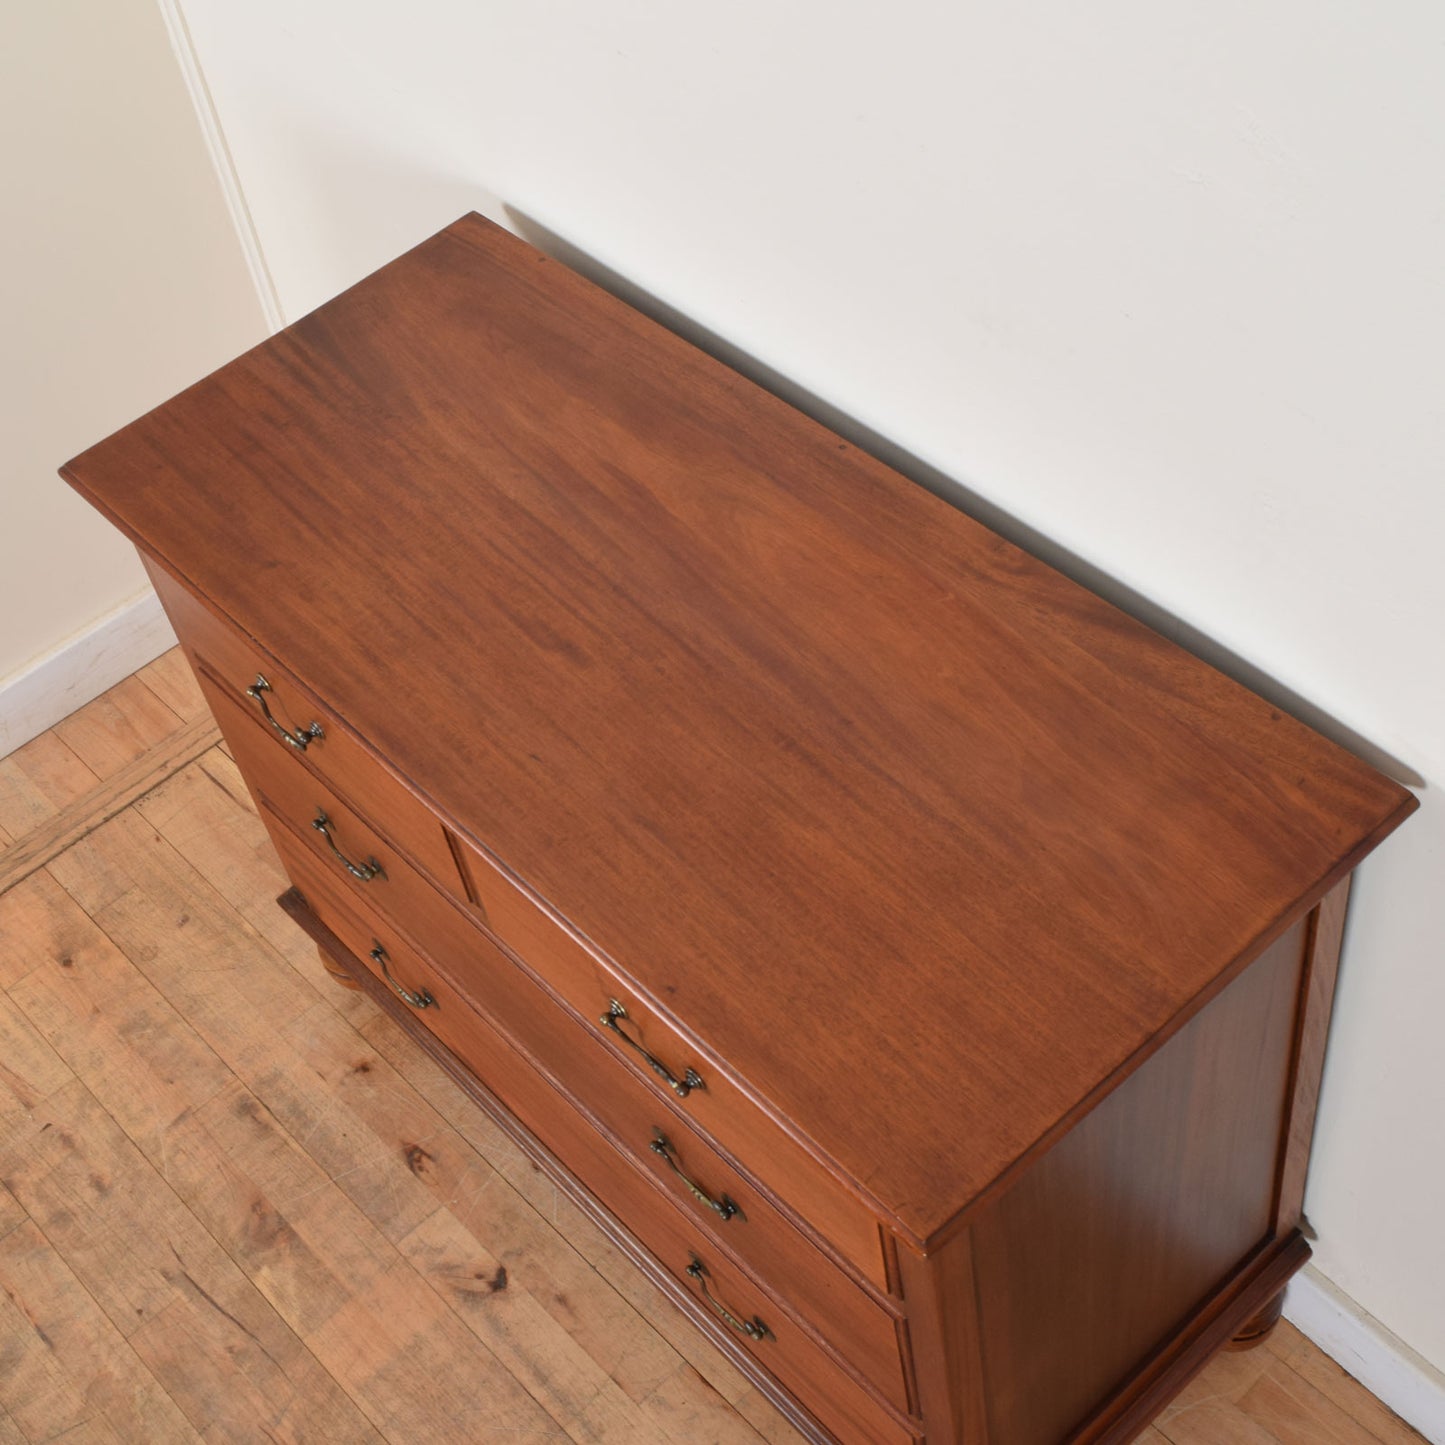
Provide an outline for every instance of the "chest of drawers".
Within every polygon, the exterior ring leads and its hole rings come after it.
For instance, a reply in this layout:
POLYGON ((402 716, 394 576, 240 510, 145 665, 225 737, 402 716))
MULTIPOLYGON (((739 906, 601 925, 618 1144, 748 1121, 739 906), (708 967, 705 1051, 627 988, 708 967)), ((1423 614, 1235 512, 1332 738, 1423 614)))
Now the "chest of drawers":
POLYGON ((1048 1445, 1129 1440, 1218 1347, 1267 1329, 1285 1281, 1309 1254, 1298 1225, 1350 872, 1415 806, 1409 794, 1356 759, 503 231, 472 215, 67 465, 64 476, 136 541, 294 885, 281 899, 343 982, 372 991, 814 1439, 857 1445, 1048 1445))

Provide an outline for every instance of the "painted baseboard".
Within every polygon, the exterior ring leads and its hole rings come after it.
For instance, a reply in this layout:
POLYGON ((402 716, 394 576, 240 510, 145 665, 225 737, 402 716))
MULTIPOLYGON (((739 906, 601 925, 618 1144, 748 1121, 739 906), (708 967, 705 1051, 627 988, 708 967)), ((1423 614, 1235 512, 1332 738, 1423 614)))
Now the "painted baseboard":
POLYGON ((1433 1445, 1445 1445, 1445 1377, 1314 1268, 1308 1266, 1293 1279, 1287 1291, 1284 1317, 1433 1445))
POLYGON ((10 753, 175 645, 176 639, 155 593, 149 589, 103 617, 21 671, 0 682, 0 758, 10 753))

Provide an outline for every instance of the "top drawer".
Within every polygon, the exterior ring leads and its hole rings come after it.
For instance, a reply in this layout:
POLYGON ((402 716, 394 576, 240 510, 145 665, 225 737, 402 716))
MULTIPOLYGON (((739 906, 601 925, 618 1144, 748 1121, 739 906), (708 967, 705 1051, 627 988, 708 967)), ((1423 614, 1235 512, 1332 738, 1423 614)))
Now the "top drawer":
MULTIPOLYGON (((445 828, 430 807, 391 771, 347 727, 247 635, 221 619, 150 559, 143 560, 180 640, 204 683, 242 707, 257 724, 256 743, 260 747, 262 734, 281 755, 310 770, 363 813, 380 822, 390 840, 412 856, 447 890, 464 897, 465 891, 445 828)), ((225 732, 233 731, 230 717, 217 717, 225 732)))

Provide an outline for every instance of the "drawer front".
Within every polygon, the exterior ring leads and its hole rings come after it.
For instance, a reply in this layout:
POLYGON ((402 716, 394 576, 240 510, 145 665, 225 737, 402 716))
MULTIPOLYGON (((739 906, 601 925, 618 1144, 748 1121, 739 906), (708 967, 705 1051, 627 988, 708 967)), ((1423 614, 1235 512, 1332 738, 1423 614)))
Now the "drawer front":
POLYGON ((382 833, 314 773, 270 743, 202 674, 203 690, 234 753, 237 765, 256 799, 281 819, 293 838, 310 851, 335 880, 341 890, 354 892, 362 902, 394 918, 425 915, 430 910, 456 911, 382 833))
POLYGON ((694 1044, 645 1002, 627 981, 534 902, 493 859, 464 839, 456 840, 470 898, 490 931, 505 943, 583 1016, 612 1052, 636 1069, 654 1090, 680 1100, 685 1113, 797 1210, 860 1274, 882 1292, 889 1290, 878 1221, 871 1211, 694 1044), (703 1084, 690 1087, 689 1072, 703 1084))
MULTIPOLYGON (((908 1445, 916 1431, 873 1397, 786 1313, 768 1293, 722 1253, 639 1170, 634 1162, 615 1148, 517 1050, 513 1042, 466 1002, 444 973, 394 934, 385 945, 384 962, 372 954, 374 929, 318 890, 307 892, 305 876, 296 881, 316 915, 409 1006, 621 1224, 759 1363, 843 1442, 908 1445), (756 1323, 766 1325, 767 1334, 755 1339, 744 1331, 756 1323)), ((311 861, 300 855, 289 859, 303 876, 311 861)), ((515 972, 509 960, 497 953, 498 963, 515 972)))
POLYGON ((360 910, 277 820, 268 818, 289 875, 315 912, 469 1066, 481 1061, 456 1029, 473 1015, 467 999, 498 1021, 510 1037, 568 1092, 635 1167, 647 1171, 691 1220, 694 1234, 717 1253, 716 1245, 732 1253, 762 1279, 774 1281, 795 1308, 900 1411, 908 1407, 895 1318, 828 1259, 673 1110, 662 1106, 656 1093, 610 1057, 517 966, 441 899, 438 906, 451 912, 464 933, 451 935, 433 958, 422 955, 390 921, 360 910), (653 1148, 661 1136, 668 1148, 653 1148))
POLYGON ((385 825, 388 836, 414 857, 449 891, 462 894, 462 879, 441 821, 426 804, 389 770, 344 725, 245 634, 219 618, 156 565, 147 566, 169 616, 199 676, 209 705, 233 746, 231 718, 241 712, 256 724, 259 737, 280 757, 310 770, 339 794, 385 825), (223 716, 220 698, 235 706, 223 716))

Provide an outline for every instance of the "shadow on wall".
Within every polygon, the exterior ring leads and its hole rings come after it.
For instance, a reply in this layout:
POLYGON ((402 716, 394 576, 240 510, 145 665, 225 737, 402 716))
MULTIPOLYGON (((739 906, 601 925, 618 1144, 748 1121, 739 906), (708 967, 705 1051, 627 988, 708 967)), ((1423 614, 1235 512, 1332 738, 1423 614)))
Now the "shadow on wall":
MULTIPOLYGON (((965 486, 700 325, 514 207, 502 206, 507 223, 526 241, 817 421, 855 445, 1169 639, 1402 784, 1418 790, 1428 785, 1418 772, 1191 625, 965 486)), ((498 212, 488 208, 484 213, 495 218, 498 212)))

